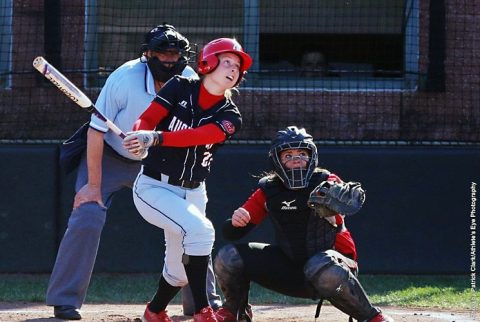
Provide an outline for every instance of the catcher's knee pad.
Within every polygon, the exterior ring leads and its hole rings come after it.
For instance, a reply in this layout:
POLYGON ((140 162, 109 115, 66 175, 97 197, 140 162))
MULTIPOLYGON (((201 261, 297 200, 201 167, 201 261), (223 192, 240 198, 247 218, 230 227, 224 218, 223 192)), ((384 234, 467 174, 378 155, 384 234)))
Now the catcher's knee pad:
POLYGON ((306 278, 314 287, 320 297, 327 298, 333 294, 338 286, 349 278, 349 270, 338 263, 336 259, 331 252, 326 251, 318 253, 308 260, 304 267, 304 273, 306 278))
POLYGON ((220 249, 214 261, 214 268, 216 275, 217 281, 225 297, 224 307, 225 307, 236 315, 239 314, 243 314, 248 304, 249 281, 245 275, 244 263, 238 251, 234 245, 229 244, 220 249))
POLYGON ((242 259, 238 251, 234 245, 228 244, 223 247, 219 250, 214 262, 214 269, 216 274, 221 276, 226 277, 231 274, 242 273, 244 268, 244 264, 242 259))
POLYGON ((319 253, 312 257, 306 264, 304 268, 304 272, 307 279, 315 289, 319 297, 327 299, 336 307, 345 313, 353 317, 359 321, 369 320, 380 311, 372 306, 365 292, 357 279, 346 264, 340 261, 335 257, 339 252, 331 251, 319 253))

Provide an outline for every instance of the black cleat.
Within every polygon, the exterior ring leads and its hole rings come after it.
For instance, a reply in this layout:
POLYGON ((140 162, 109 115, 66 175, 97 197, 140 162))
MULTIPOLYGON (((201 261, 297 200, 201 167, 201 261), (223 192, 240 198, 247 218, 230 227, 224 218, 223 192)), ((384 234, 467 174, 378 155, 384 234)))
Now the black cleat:
POLYGON ((81 320, 81 315, 79 311, 76 307, 69 305, 62 305, 58 306, 54 306, 54 316, 59 319, 70 320, 81 320))

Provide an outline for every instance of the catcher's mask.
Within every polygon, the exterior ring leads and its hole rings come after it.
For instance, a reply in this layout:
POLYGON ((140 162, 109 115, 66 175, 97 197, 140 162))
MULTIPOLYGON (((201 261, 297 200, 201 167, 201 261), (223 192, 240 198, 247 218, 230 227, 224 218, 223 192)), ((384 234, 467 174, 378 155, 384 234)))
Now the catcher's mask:
POLYGON ((141 52, 144 53, 148 50, 159 52, 164 52, 172 49, 177 50, 180 54, 180 58, 174 65, 170 62, 164 62, 155 57, 148 58, 147 63, 154 78, 159 81, 165 82, 175 75, 180 75, 187 65, 193 52, 191 49, 188 39, 178 32, 173 25, 163 24, 157 26, 144 35, 144 41, 141 45, 141 52), (168 64, 168 68, 165 64, 168 64))
POLYGON ((218 55, 224 53, 232 53, 236 55, 240 58, 241 62, 239 78, 235 85, 239 84, 239 83, 246 73, 252 64, 252 58, 243 49, 236 39, 230 38, 219 38, 207 43, 200 52, 198 56, 198 74, 207 74, 213 72, 219 63, 218 55))
POLYGON ((286 187, 290 189, 299 189, 307 187, 314 170, 318 164, 318 155, 316 145, 314 144, 312 136, 306 132, 304 128, 299 129, 295 126, 290 126, 285 129, 277 132, 276 136, 272 141, 271 147, 269 151, 269 156, 273 164, 275 171, 286 187), (309 151, 310 157, 306 168, 302 168, 288 169, 284 167, 280 159, 280 152, 289 149, 305 149, 309 151))

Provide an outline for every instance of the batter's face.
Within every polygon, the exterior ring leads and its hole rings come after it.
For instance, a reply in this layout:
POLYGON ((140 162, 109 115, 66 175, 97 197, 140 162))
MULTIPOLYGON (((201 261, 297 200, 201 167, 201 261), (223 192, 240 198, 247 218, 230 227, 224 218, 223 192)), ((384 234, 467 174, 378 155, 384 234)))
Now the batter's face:
POLYGON ((212 80, 218 86, 224 90, 234 87, 239 77, 241 62, 240 58, 236 55, 231 53, 223 53, 218 56, 219 63, 215 70, 211 73, 207 74, 212 80))
POLYGON ((310 159, 309 152, 307 149, 287 149, 289 150, 284 150, 280 152, 279 156, 282 164, 286 169, 293 169, 300 168, 305 169, 310 159))

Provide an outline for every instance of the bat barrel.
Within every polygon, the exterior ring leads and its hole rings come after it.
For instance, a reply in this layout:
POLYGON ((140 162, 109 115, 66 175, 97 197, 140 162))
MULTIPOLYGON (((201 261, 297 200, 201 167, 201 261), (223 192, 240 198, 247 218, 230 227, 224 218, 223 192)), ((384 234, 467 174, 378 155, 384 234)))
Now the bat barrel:
POLYGON ((89 112, 96 114, 101 119, 102 119, 113 132, 123 138, 126 136, 114 123, 109 120, 101 113, 97 110, 89 98, 79 89, 65 76, 52 65, 42 57, 38 56, 33 61, 33 67, 41 73, 61 91, 78 105, 89 112))

